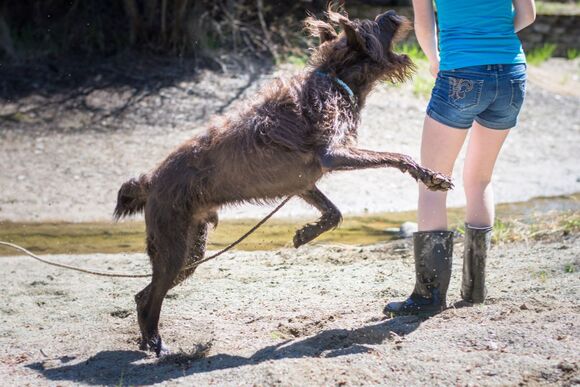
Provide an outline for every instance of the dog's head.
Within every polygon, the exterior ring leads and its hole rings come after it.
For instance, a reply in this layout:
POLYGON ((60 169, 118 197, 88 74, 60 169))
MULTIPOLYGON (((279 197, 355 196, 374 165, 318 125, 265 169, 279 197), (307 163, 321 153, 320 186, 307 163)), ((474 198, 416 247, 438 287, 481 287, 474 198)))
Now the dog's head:
POLYGON ((391 10, 379 15, 373 20, 350 20, 344 12, 333 10, 334 6, 330 6, 325 15, 327 20, 321 20, 312 16, 306 19, 305 26, 310 35, 319 38, 320 44, 313 49, 310 61, 311 65, 338 74, 351 70, 347 76, 358 76, 351 73, 358 70, 360 76, 364 76, 363 71, 371 72, 370 76, 379 79, 387 79, 393 81, 403 81, 409 76, 413 69, 413 65, 410 59, 405 55, 396 54, 393 50, 393 45, 405 36, 411 28, 408 20, 391 10))

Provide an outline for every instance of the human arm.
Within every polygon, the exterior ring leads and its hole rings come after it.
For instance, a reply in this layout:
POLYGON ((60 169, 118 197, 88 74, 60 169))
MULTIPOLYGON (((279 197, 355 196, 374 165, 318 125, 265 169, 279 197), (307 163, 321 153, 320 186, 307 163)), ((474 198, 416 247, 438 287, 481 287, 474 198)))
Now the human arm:
POLYGON ((533 23, 536 17, 535 0, 512 0, 512 3, 515 9, 514 26, 515 32, 518 32, 525 28, 533 23))
POLYGON ((435 17, 432 0, 413 0, 414 18, 414 27, 418 42, 429 61, 431 74, 436 77, 439 70, 439 54, 437 46, 437 39, 435 17))

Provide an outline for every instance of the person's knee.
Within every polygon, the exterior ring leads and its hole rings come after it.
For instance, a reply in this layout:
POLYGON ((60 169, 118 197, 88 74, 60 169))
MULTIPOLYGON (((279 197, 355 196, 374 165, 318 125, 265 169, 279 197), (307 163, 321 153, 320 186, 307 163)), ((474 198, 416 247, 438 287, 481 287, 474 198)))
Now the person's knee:
POLYGON ((463 178, 464 187, 466 194, 474 193, 475 194, 479 193, 482 194, 489 188, 491 187, 492 182, 491 175, 487 174, 474 172, 470 171, 464 171, 463 178))
POLYGON ((428 189, 424 186, 421 186, 419 190, 419 201, 429 203, 440 203, 445 204, 447 196, 447 191, 432 191, 428 189))

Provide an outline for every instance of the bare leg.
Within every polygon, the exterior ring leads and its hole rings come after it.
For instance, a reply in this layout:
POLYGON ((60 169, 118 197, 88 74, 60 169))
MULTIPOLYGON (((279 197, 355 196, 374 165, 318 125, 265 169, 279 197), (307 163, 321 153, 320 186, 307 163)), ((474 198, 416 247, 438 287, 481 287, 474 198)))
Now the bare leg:
MULTIPOLYGON (((441 172, 450 176, 452 172, 455 161, 467 135, 467 130, 453 128, 440 123, 426 115, 423 130, 421 148, 421 164, 427 167, 441 172)), ((446 199, 447 197, 447 192, 433 192, 429 190, 423 185, 419 184, 418 218, 419 231, 446 230, 447 226, 446 199)))
POLYGON ((476 227, 484 227, 493 225, 495 212, 492 184, 492 175, 496 160, 509 130, 495 130, 487 128, 477 123, 474 123, 470 139, 468 145, 464 169, 464 188, 467 200, 466 217, 466 222, 470 225, 476 227))
POLYGON ((430 190, 441 190, 445 191, 451 189, 453 186, 449 177, 421 166, 415 162, 412 158, 406 155, 396 153, 382 152, 351 148, 337 148, 327 150, 320 157, 323 168, 330 171, 351 170, 372 168, 391 167, 397 168, 404 173, 408 172, 415 180, 419 180, 425 184, 430 190))
POLYGON ((322 215, 317 222, 306 225, 297 231, 294 237, 294 246, 297 248, 311 241, 326 231, 336 227, 341 222, 342 218, 341 214, 337 207, 316 187, 315 187, 299 196, 308 203, 318 209, 322 214, 322 215))

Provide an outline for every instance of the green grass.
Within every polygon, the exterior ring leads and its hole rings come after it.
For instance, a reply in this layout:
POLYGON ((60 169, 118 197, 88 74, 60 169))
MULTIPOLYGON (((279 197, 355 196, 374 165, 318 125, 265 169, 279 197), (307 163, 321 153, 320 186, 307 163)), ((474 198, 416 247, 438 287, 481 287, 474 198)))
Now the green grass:
POLYGON ((30 116, 18 111, 13 113, 8 114, 0 115, 0 120, 13 121, 11 122, 22 123, 31 123, 35 120, 30 116))
POLYGON ((535 275, 538 280, 542 283, 545 283, 547 280, 549 276, 547 272, 544 270, 539 270, 535 275))
POLYGON ((535 1, 537 14, 542 15, 580 15, 580 1, 570 2, 555 2, 539 1, 535 1))
POLYGON ((418 96, 428 99, 435 84, 435 80, 428 71, 426 76, 424 73, 417 73, 413 80, 412 87, 413 95, 418 96))
POLYGON ((308 57, 307 55, 297 54, 292 53, 287 55, 286 55, 279 58, 277 64, 280 64, 287 63, 299 68, 305 68, 308 62, 308 57))
POLYGON ((535 48, 529 51, 526 55, 526 59, 529 64, 534 65, 538 65, 544 62, 552 57, 557 46, 554 44, 547 43, 535 48))
POLYGON ((492 242, 496 244, 502 241, 508 241, 512 238, 511 234, 513 234, 516 227, 514 223, 497 218, 494 224, 494 230, 492 238, 492 242))
POLYGON ((411 80, 411 87, 412 91, 415 96, 425 98, 423 99, 428 99, 430 96, 435 83, 435 80, 431 74, 429 68, 429 62, 425 59, 421 59, 417 60, 413 60, 416 66, 416 72, 411 80))
POLYGON ((571 48, 566 51, 566 55, 567 59, 572 60, 573 60, 579 57, 580 55, 580 50, 573 48, 571 48))
POLYGON ((580 218, 576 217, 577 218, 573 218, 563 219, 560 223, 560 225, 566 233, 575 233, 580 231, 580 218))
POLYGON ((560 239, 567 235, 580 233, 580 211, 565 211, 565 212, 533 217, 525 221, 515 218, 510 218, 498 217, 495 222, 492 242, 495 244, 507 243, 531 240, 543 240, 560 239))
POLYGON ((424 53, 421 49, 419 45, 415 43, 402 43, 404 44, 397 45, 394 49, 395 52, 408 55, 412 60, 416 62, 416 61, 427 60, 427 58, 424 53))
POLYGON ((118 387, 120 387, 124 386, 124 370, 122 370, 121 373, 120 378, 117 384, 118 387))

